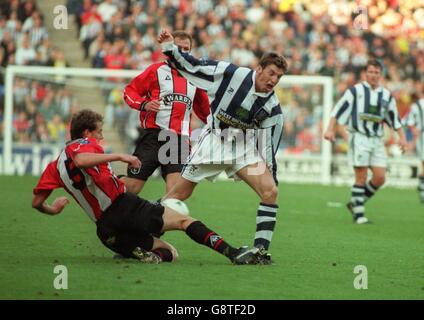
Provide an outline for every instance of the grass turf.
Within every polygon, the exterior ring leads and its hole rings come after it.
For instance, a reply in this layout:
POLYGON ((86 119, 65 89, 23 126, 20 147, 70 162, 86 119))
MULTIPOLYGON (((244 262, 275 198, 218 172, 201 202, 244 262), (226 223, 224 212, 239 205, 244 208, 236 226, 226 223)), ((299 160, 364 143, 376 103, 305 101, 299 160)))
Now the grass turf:
MULTIPOLYGON (((207 248, 194 243, 183 232, 170 232, 163 237, 179 249, 180 260, 174 264, 145 265, 132 261, 112 259, 112 253, 102 246, 95 233, 95 226, 73 200, 61 215, 53 217, 40 214, 30 207, 33 187, 38 179, 33 177, 4 177, 0 178, 2 197, 0 204, 0 299, 259 299, 424 299, 424 206, 419 204, 416 190, 383 189, 367 205, 367 215, 375 224, 355 226, 343 204, 348 200, 350 190, 346 187, 326 187, 314 185, 280 185, 278 221, 271 248, 274 266, 234 266, 225 258, 207 248), (65 265, 68 270, 68 290, 55 290, 52 283, 57 275, 53 272, 55 265, 65 265), (366 265, 368 273, 368 290, 356 290, 353 285, 356 265, 366 265)), ((187 202, 193 216, 201 220, 235 246, 252 243, 253 239, 258 198, 245 184, 229 182, 208 183, 203 182, 187 202)), ((157 199, 164 191, 164 184, 158 180, 150 180, 141 194, 148 199, 157 199)), ((51 198, 65 193, 57 190, 51 198)))

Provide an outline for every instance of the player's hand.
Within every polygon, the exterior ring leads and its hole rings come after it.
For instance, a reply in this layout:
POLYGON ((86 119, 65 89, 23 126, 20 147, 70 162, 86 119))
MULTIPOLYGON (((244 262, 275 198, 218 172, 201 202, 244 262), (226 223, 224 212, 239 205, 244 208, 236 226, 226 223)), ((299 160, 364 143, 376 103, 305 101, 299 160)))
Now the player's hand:
POLYGON ((403 137, 399 139, 398 145, 400 148, 403 154, 406 150, 407 146, 407 142, 405 138, 403 137))
POLYGON ((141 162, 138 157, 131 155, 126 154, 122 154, 121 157, 121 161, 122 161, 128 164, 130 168, 135 168, 137 169, 141 167, 141 162))
POLYGON ((327 130, 324 135, 324 139, 329 140, 327 141, 334 142, 335 140, 335 135, 334 131, 328 130, 327 130))
POLYGON ((66 197, 62 196, 55 199, 51 206, 52 212, 50 213, 54 214, 58 214, 70 203, 68 199, 66 197))
POLYGON ((147 102, 145 106, 144 105, 144 110, 152 112, 158 112, 160 109, 160 100, 153 100, 148 102, 147 102))
POLYGON ((157 39, 160 44, 164 43, 165 42, 173 42, 174 40, 173 36, 172 35, 169 31, 165 30, 163 30, 159 35, 157 39))

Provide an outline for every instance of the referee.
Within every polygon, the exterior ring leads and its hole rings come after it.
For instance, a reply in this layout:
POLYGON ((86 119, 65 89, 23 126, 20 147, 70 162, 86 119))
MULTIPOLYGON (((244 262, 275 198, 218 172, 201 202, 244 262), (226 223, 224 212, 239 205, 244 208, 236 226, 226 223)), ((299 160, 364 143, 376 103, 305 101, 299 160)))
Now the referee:
POLYGON ((348 89, 337 103, 332 113, 329 125, 323 137, 330 141, 334 141, 336 123, 347 126, 349 133, 349 159, 354 168, 355 176, 355 183, 352 188, 351 199, 347 205, 353 216, 354 222, 358 224, 370 223, 365 216, 365 202, 373 196, 385 181, 387 162, 387 157, 382 139, 384 122, 399 134, 399 145, 403 152, 407 143, 398 114, 395 100, 387 89, 379 85, 382 69, 382 65, 376 60, 370 60, 366 67, 366 81, 359 83, 348 89), (369 167, 372 172, 372 178, 367 181, 369 167))

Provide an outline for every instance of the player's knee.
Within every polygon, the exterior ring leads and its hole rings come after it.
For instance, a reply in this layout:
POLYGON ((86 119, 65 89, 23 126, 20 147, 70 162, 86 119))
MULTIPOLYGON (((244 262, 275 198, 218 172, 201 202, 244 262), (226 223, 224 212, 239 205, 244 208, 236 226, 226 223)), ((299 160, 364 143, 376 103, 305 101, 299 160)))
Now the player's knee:
POLYGON ((190 197, 192 193, 193 190, 191 189, 175 189, 171 191, 167 197, 168 198, 177 199, 183 201, 190 197))
POLYGON ((125 181, 125 185, 128 193, 129 192, 131 193, 138 194, 141 190, 143 185, 143 181, 134 179, 126 179, 125 181))
POLYGON ((375 177, 373 180, 373 184, 377 187, 382 187, 380 186, 384 185, 385 181, 385 176, 378 176, 380 177, 375 177))
POLYGON ((278 193, 278 187, 274 185, 272 186, 270 186, 263 191, 261 197, 262 202, 267 203, 274 203, 277 201, 278 193))
POLYGON ((172 255, 172 262, 174 262, 178 260, 179 256, 178 252, 175 248, 171 248, 170 251, 172 255))
POLYGON ((191 224, 196 220, 189 216, 182 216, 180 220, 179 227, 180 225, 180 230, 185 231, 188 227, 191 224))

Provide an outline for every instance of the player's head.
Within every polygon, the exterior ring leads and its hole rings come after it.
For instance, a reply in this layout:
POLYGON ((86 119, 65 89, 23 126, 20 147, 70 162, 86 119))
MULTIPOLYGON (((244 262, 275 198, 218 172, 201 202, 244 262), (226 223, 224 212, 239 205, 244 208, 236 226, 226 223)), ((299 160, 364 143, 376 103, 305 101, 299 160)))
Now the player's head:
POLYGON ((74 114, 71 120, 71 127, 70 131, 72 140, 83 138, 95 138, 99 140, 103 139, 102 129, 103 121, 103 117, 98 113, 88 109, 84 109, 74 114))
POLYGON ((187 53, 191 51, 192 45, 192 38, 190 34, 182 30, 177 30, 171 33, 174 38, 174 42, 178 47, 181 51, 187 53))
POLYGON ((372 59, 370 60, 369 60, 366 66, 366 73, 365 71, 366 80, 373 88, 378 87, 381 76, 383 67, 381 63, 377 60, 376 59, 372 59))
POLYGON ((256 70, 255 87, 256 91, 261 92, 271 92, 278 83, 281 77, 287 72, 288 68, 288 64, 284 56, 278 54, 273 52, 269 52, 264 54, 260 60, 259 65, 256 70))

